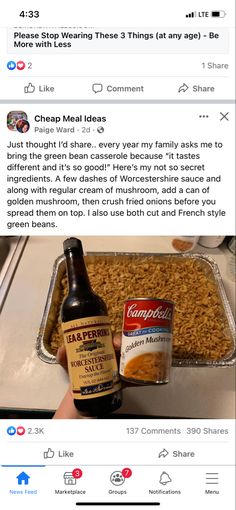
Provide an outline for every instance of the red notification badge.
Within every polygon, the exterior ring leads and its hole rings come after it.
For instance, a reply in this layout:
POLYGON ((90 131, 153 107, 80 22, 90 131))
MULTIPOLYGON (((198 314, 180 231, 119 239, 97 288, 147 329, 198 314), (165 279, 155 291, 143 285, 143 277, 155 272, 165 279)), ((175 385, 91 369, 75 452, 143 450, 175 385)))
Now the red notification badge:
POLYGON ((122 470, 122 474, 124 478, 128 478, 131 477, 132 473, 132 470, 129 468, 125 468, 122 470))
POLYGON ((72 476, 76 479, 77 479, 81 478, 83 473, 82 474, 82 470, 79 468, 75 468, 72 472, 72 476))

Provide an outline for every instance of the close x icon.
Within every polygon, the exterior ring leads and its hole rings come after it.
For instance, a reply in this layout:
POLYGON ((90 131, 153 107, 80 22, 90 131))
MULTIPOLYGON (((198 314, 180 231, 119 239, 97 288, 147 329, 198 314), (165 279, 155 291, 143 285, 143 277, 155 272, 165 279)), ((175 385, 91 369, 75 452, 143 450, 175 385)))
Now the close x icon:
POLYGON ((229 117, 229 112, 225 113, 220 112, 221 118, 220 116, 220 121, 224 120, 229 121, 228 115, 229 117))

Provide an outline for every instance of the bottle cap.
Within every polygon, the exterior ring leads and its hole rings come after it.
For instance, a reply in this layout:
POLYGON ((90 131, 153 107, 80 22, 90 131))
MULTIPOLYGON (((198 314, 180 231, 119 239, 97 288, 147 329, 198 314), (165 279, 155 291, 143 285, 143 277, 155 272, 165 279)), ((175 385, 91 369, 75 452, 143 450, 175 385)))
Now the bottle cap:
POLYGON ((71 238, 66 239, 63 243, 63 247, 64 251, 65 252, 70 249, 74 249, 74 248, 78 250, 82 256, 83 254, 83 249, 81 241, 79 239, 71 237, 71 238))

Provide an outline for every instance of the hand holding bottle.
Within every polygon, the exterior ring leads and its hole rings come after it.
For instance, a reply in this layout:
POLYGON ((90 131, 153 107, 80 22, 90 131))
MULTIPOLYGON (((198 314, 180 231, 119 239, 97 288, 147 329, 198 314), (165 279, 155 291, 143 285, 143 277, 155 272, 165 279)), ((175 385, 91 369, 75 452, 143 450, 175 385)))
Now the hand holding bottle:
MULTIPOLYGON (((84 416, 78 411, 74 405, 73 396, 71 391, 71 387, 69 387, 53 418, 56 419, 90 419, 93 417, 89 416, 84 416)), ((66 350, 63 344, 58 350, 56 358, 58 363, 68 372, 68 366, 66 350)), ((121 343, 121 335, 117 334, 113 336, 113 344, 116 354, 118 366, 119 366, 120 351, 121 343)))

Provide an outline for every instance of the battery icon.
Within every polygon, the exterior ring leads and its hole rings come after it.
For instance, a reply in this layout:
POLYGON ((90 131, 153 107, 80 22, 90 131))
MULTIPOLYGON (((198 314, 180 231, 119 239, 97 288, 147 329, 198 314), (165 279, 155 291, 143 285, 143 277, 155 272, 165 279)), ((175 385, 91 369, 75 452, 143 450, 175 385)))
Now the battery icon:
POLYGON ((222 10, 218 11, 212 11, 211 14, 212 17, 218 17, 222 18, 226 16, 226 12, 222 10))

